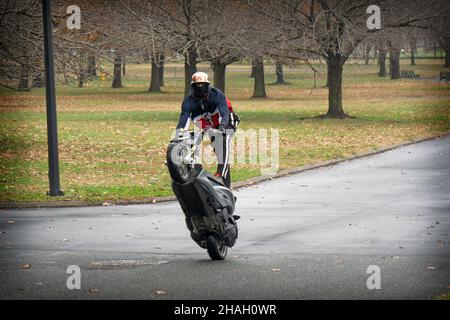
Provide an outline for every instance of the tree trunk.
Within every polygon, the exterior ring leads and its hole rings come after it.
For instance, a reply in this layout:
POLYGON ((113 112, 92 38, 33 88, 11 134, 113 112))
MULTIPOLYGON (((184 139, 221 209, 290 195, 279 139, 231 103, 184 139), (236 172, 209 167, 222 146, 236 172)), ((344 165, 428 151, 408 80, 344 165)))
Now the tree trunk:
POLYGON ((286 84, 284 78, 282 63, 280 62, 276 62, 276 75, 277 77, 276 84, 286 84))
POLYGON ((122 83, 122 79, 121 74, 122 76, 121 66, 122 60, 120 56, 116 55, 115 59, 114 60, 114 66, 113 77, 112 88, 119 88, 123 87, 122 83))
POLYGON ((256 63, 255 59, 252 59, 252 64, 251 73, 249 77, 249 78, 253 78, 255 77, 256 63))
POLYGON ((392 62, 390 57, 389 60, 389 70, 388 74, 391 75, 392 73, 392 62))
POLYGON ((391 79, 399 79, 400 77, 400 49, 396 48, 390 48, 390 67, 391 79))
POLYGON ((122 75, 125 76, 126 74, 126 67, 125 60, 123 57, 122 64, 122 75))
POLYGON ((415 54, 414 49, 411 49, 411 53, 410 51, 411 57, 411 66, 416 66, 415 59, 415 54))
POLYGON ((160 66, 154 61, 152 61, 151 66, 151 81, 150 86, 148 91, 151 92, 161 92, 160 87, 160 66))
POLYGON ((197 70, 196 64, 197 64, 196 60, 196 56, 194 52, 192 51, 188 53, 188 54, 185 58, 184 70, 185 72, 185 88, 184 93, 185 95, 189 94, 190 90, 190 85, 192 80, 192 76, 197 70))
POLYGON ((219 61, 213 61, 212 66, 214 74, 214 86, 219 89, 224 93, 225 93, 225 78, 226 64, 222 63, 219 61))
POLYGON ((381 49, 379 50, 378 59, 379 71, 378 76, 381 77, 386 77, 386 51, 385 49, 381 49))
POLYGON ((267 97, 265 89, 264 68, 263 62, 261 58, 257 58, 259 59, 255 59, 255 66, 254 89, 253 98, 265 98, 267 97))
POLYGON ((29 70, 28 66, 24 65, 22 65, 20 71, 20 77, 18 87, 19 90, 28 90, 29 88, 29 70))
POLYGON ((343 60, 340 54, 328 53, 327 66, 328 71, 329 91, 329 99, 328 111, 326 115, 327 117, 336 118, 343 118, 347 117, 343 110, 342 103, 342 86, 343 60))
POLYGON ((88 56, 88 63, 87 76, 92 77, 97 77, 96 59, 96 58, 95 54, 93 54, 88 56))
POLYGON ((444 49, 445 53, 445 66, 443 67, 447 68, 450 68, 450 48, 446 48, 444 49))
POLYGON ((37 72, 35 72, 33 79, 33 87, 38 88, 44 87, 45 85, 45 80, 42 73, 39 71, 37 72))
POLYGON ((369 65, 369 63, 371 47, 369 44, 366 44, 365 49, 364 55, 365 61, 365 65, 369 65))
POLYGON ((331 73, 330 68, 330 64, 327 63, 327 77, 325 87, 329 87, 330 80, 329 79, 329 74, 331 73))
POLYGON ((164 86, 164 72, 165 56, 166 55, 162 54, 160 56, 159 74, 159 82, 160 86, 164 86))
POLYGON ((410 41, 410 57, 411 61, 410 62, 411 66, 415 66, 416 65, 415 60, 416 44, 416 40, 415 38, 411 38, 410 41))
POLYGON ((433 49, 434 59, 438 58, 437 57, 437 45, 435 41, 433 44, 433 49))
POLYGON ((84 78, 85 76, 82 72, 78 74, 78 87, 81 88, 83 87, 84 83, 84 78))

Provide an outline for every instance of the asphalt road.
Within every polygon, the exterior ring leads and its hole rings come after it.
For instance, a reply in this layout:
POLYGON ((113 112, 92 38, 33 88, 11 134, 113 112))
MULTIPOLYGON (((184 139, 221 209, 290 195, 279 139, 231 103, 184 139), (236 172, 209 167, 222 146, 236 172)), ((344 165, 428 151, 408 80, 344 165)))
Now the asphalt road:
POLYGON ((237 212, 242 217, 239 221, 240 237, 225 261, 214 262, 190 239, 178 202, 171 202, 147 205, 0 211, 0 299, 42 298, 47 299, 428 299, 450 292, 450 135, 442 139, 424 142, 368 157, 301 173, 237 190, 237 212), (71 265, 79 266, 81 274, 81 289, 68 290, 66 269, 71 265), (367 268, 372 265, 380 267, 380 289, 367 289, 367 268))

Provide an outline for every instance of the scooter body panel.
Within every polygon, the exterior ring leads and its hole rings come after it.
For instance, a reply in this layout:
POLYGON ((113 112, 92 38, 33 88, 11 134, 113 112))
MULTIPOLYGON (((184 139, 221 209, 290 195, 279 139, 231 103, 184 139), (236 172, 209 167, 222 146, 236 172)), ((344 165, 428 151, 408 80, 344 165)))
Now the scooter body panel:
POLYGON ((191 232, 192 239, 198 243, 200 247, 206 248, 206 238, 209 234, 214 233, 223 239, 225 243, 228 247, 232 247, 235 243, 238 234, 237 225, 233 215, 236 199, 232 192, 213 176, 208 172, 202 169, 199 173, 192 181, 182 184, 173 181, 172 188, 176 196, 185 215, 187 227, 191 232))

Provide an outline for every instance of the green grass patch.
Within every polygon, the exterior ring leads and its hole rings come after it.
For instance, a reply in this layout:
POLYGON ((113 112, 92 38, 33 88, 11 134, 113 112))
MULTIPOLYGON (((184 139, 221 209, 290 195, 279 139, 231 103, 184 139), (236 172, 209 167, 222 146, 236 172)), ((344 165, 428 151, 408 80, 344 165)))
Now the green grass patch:
MULTIPOLYGON (((253 79, 249 78, 250 66, 246 64, 233 64, 227 68, 227 94, 242 119, 240 130, 278 129, 280 135, 279 170, 336 158, 340 158, 409 140, 436 135, 450 131, 450 87, 446 84, 423 80, 393 80, 378 77, 376 64, 367 65, 352 61, 344 68, 344 110, 354 118, 342 120, 317 118, 327 112, 327 89, 322 86, 326 83, 325 66, 318 65, 317 87, 313 88, 314 75, 307 66, 285 67, 285 78, 289 85, 267 85, 268 99, 252 99, 253 79)), ((149 81, 149 65, 127 65, 127 74, 124 78, 124 88, 112 90, 110 79, 106 81, 92 80, 83 88, 58 85, 57 93, 61 188, 65 193, 64 199, 91 201, 109 201, 171 195, 170 178, 164 164, 166 147, 178 120, 183 92, 182 65, 168 64, 163 93, 152 94, 147 92, 149 81)), ((0 89, 0 191, 0 201, 48 201, 57 199, 48 197, 45 98, 43 89, 34 89, 28 92, 16 92, 0 89)), ((438 60, 419 59, 415 67, 408 66, 406 60, 402 60, 402 67, 412 69, 421 74, 437 77, 441 67, 438 60)), ((243 163, 232 166, 232 181, 240 181, 262 174, 258 164, 243 163)), ((266 68, 266 84, 275 82, 274 67, 269 64, 266 68)), ((208 72, 208 65, 202 64, 199 69, 208 72)), ((208 164, 207 169, 214 173, 215 166, 208 164)))

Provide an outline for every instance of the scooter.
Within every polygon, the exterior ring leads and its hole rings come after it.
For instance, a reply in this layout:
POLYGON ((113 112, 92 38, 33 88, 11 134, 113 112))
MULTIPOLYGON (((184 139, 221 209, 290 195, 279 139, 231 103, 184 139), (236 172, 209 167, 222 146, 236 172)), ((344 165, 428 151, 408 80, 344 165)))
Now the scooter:
POLYGON ((186 131, 184 135, 178 136, 171 140, 167 150, 167 165, 172 181, 172 189, 185 215, 185 221, 191 237, 201 248, 206 249, 212 260, 221 260, 225 259, 229 247, 233 247, 238 236, 238 229, 236 221, 239 216, 233 216, 236 198, 230 189, 225 186, 222 181, 203 169, 195 155, 197 147, 194 143, 194 131, 186 131))

